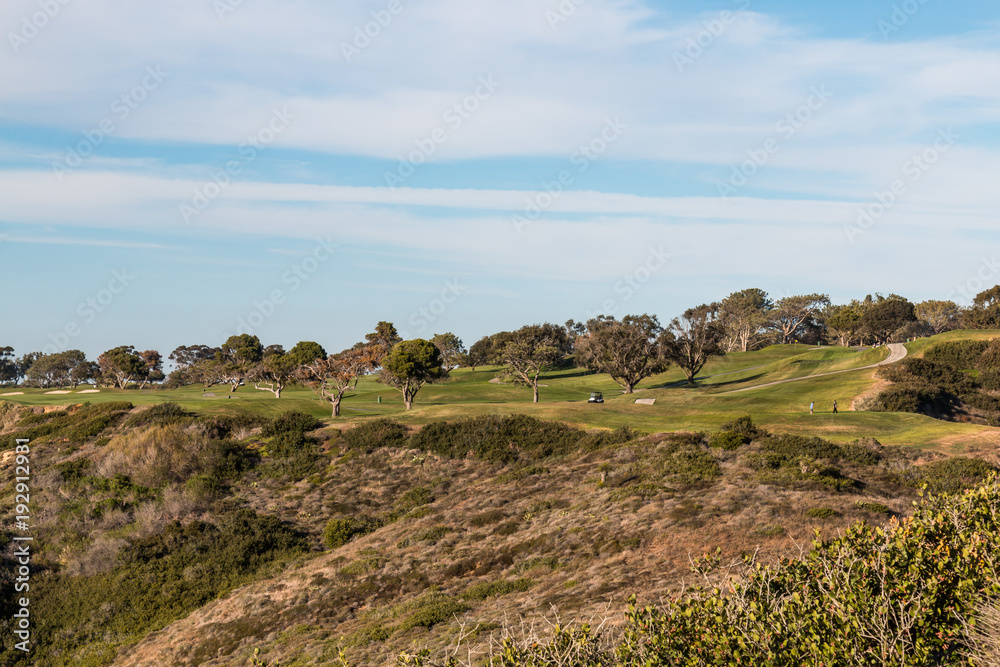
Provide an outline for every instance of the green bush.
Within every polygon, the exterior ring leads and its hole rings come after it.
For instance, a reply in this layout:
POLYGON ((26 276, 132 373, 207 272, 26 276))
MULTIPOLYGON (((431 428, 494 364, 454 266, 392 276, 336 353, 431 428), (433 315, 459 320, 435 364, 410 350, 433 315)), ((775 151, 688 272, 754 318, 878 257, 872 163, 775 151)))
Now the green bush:
POLYGON ((781 435, 767 438, 761 441, 761 451, 780 455, 787 462, 796 462, 802 458, 815 459, 838 460, 867 465, 874 465, 883 458, 878 451, 858 444, 840 445, 815 437, 809 437, 793 435, 781 435))
POLYGON ((806 515, 811 518, 818 518, 825 519, 840 516, 840 513, 831 508, 825 507, 817 507, 815 508, 811 508, 807 510, 806 515))
POLYGON ((92 465, 91 460, 86 458, 80 458, 75 460, 62 463, 54 467, 58 471, 67 485, 74 486, 80 483, 86 476, 92 465))
POLYGON ((403 619, 399 626, 400 630, 405 631, 417 627, 430 628, 440 623, 451 621, 456 615, 467 611, 470 607, 464 603, 448 596, 438 594, 425 601, 420 608, 403 619))
POLYGON ((461 596, 468 600, 484 600, 488 598, 498 597, 515 592, 524 592, 530 589, 534 584, 533 580, 525 578, 514 580, 502 580, 491 582, 482 582, 469 587, 461 596))
POLYGON ((909 479, 912 485, 917 486, 927 485, 929 491, 933 493, 957 493, 963 490, 980 484, 998 469, 984 460, 962 457, 953 457, 928 464, 911 470, 909 479))
POLYGON ((893 513, 886 504, 863 501, 856 501, 855 506, 858 510, 871 513, 889 516, 893 513))
POLYGON ((587 434, 559 423, 543 421, 525 415, 503 416, 489 415, 452 422, 435 422, 424 427, 410 439, 412 446, 451 458, 464 458, 470 454, 487 461, 501 463, 511 463, 521 458, 536 460, 555 455, 563 455, 578 449, 587 434))
POLYGON ((963 340, 938 343, 928 348, 924 354, 924 359, 930 362, 935 362, 954 369, 972 369, 977 367, 980 359, 989 346, 990 342, 986 340, 963 340))
POLYGON ((178 403, 166 402, 153 405, 130 416, 124 423, 125 428, 133 428, 151 425, 166 425, 185 422, 192 419, 193 415, 182 408, 178 403))
POLYGON ((343 433, 342 440, 348 448, 369 451, 386 447, 403 447, 406 443, 408 433, 406 427, 399 423, 386 418, 379 418, 369 421, 365 421, 343 433))
POLYGON ((29 659, 23 659, 8 641, 0 649, 0 664, 15 665, 86 664, 79 657, 102 641, 113 656, 116 648, 131 646, 153 631, 161 628, 241 585, 252 582, 274 564, 309 551, 308 539, 273 517, 254 514, 250 509, 219 515, 217 525, 199 522, 169 524, 162 533, 133 541, 119 552, 116 568, 106 573, 76 577, 63 572, 41 569, 33 572, 31 583, 31 603, 33 610, 33 649, 29 659))
POLYGON ((750 440, 743 434, 729 430, 715 433, 710 436, 709 445, 714 448, 719 448, 725 450, 734 450, 744 445, 749 444, 750 440))
POLYGON ((411 489, 401 496, 395 503, 395 508, 405 514, 407 512, 418 507, 434 502, 435 498, 431 490, 421 486, 418 486, 411 489))
POLYGON ((294 433, 303 434, 320 428, 322 424, 319 420, 311 415, 296 411, 289 411, 270 421, 263 426, 262 435, 266 437, 276 436, 282 434, 294 433))
POLYGON ((329 520, 323 531, 323 541, 328 548, 333 549, 339 548, 356 536, 362 536, 378 530, 382 526, 382 522, 378 518, 369 516, 334 518, 329 520))
POLYGON ((768 432, 755 425, 750 415, 744 415, 722 426, 720 430, 736 433, 742 435, 748 443, 755 439, 768 436, 768 432))

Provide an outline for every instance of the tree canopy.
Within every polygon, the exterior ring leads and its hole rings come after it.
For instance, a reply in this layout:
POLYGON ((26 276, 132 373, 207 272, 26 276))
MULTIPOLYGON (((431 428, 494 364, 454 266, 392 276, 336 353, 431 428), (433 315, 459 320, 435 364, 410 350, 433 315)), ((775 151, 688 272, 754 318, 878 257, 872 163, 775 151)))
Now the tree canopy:
POLYGON ((414 398, 423 385, 440 379, 444 374, 440 352, 433 342, 423 339, 414 339, 396 343, 382 361, 382 372, 380 381, 399 390, 403 395, 404 403, 407 410, 411 409, 414 398))
POLYGON ((562 363, 565 357, 571 350, 571 344, 565 328, 549 323, 527 325, 513 332, 501 332, 493 337, 493 355, 495 362, 507 366, 507 374, 515 379, 532 387, 534 402, 539 402, 538 380, 541 373, 556 367, 562 363))
POLYGON ((585 326, 585 332, 576 338, 575 351, 577 365, 599 372, 606 373, 623 388, 624 393, 631 394, 640 381, 666 369, 669 364, 664 355, 660 342, 663 329, 656 316, 645 315, 627 315, 619 321, 610 316, 602 316, 589 320, 585 326))

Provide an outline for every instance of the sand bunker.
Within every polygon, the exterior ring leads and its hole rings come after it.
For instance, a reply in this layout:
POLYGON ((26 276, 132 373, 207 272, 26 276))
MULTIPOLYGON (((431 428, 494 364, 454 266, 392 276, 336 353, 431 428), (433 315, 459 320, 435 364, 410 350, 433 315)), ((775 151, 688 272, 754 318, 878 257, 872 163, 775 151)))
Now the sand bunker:
POLYGON ((72 393, 71 391, 67 390, 56 390, 54 391, 43 392, 47 395, 58 394, 68 394, 72 393))
POLYGON ((0 394, 0 396, 11 396, 22 395, 25 393, 23 392, 10 392, 8 393, 0 394))
POLYGON ((655 398, 650 399, 642 398, 634 401, 635 404, 644 405, 654 405, 656 400, 655 398))
POLYGON ((89 389, 87 390, 82 390, 76 393, 85 394, 100 393, 100 389, 89 389))

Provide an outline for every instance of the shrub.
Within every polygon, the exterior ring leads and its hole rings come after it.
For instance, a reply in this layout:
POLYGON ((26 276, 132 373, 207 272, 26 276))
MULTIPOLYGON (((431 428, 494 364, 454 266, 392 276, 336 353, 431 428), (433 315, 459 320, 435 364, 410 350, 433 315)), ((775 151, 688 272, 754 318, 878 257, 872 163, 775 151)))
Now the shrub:
POLYGON ((474 527, 482 527, 494 524, 504 520, 509 516, 507 513, 499 509, 493 509, 471 517, 469 521, 470 525, 474 527))
POLYGON ((964 489, 971 488, 985 481, 997 468, 983 460, 963 457, 953 457, 928 464, 910 471, 911 473, 910 482, 916 486, 927 485, 929 491, 933 493, 958 493, 964 489))
MULTIPOLYGON (((31 604, 38 614, 34 621, 32 664, 99 664, 80 662, 78 651, 101 638, 110 643, 111 649, 136 643, 150 632, 163 627, 238 586, 252 581, 275 563, 308 552, 309 544, 305 537, 273 517, 258 515, 249 509, 220 515, 217 525, 200 522, 168 524, 162 533, 133 541, 119 552, 114 570, 91 575, 77 576, 51 571, 38 571, 31 579, 31 604)), ((4 664, 14 663, 12 656, 0 648, 4 664)))
POLYGON ((857 444, 841 445, 827 441, 817 437, 809 437, 793 435, 783 435, 766 438, 761 442, 761 451, 780 455, 787 462, 795 462, 802 458, 836 460, 848 461, 865 465, 873 465, 882 459, 881 454, 872 448, 857 444))
POLYGON ((268 424, 270 420, 262 415, 251 413, 241 413, 233 415, 215 415, 201 418, 199 422, 203 425, 206 435, 210 438, 219 440, 228 438, 240 430, 248 430, 268 424))
POLYGON ((351 517, 330 519, 324 528, 323 537, 324 544, 331 549, 339 548, 351 540, 354 536, 363 535, 373 532, 381 527, 381 521, 375 517, 365 516, 351 517))
POLYGON ((816 518, 825 519, 840 516, 840 513, 831 508, 825 507, 817 507, 815 508, 811 508, 807 510, 806 515, 811 518, 816 518))
POLYGON ((856 501, 855 506, 858 510, 874 514, 887 515, 887 516, 893 514, 889 507, 881 503, 862 501, 856 501))
POLYGON ((748 443, 755 439, 768 436, 770 434, 765 430, 760 428, 754 424, 751 415, 746 415, 738 418, 733 421, 723 425, 720 430, 737 433, 743 436, 748 443))
POLYGON ((515 592, 524 592, 530 589, 534 584, 533 580, 525 578, 514 580, 502 580, 491 582, 482 582, 469 587, 461 596, 468 600, 483 600, 494 597, 498 597, 515 592))
POLYGON ((81 482, 86 476, 92 465, 91 460, 84 458, 80 458, 75 460, 62 463, 55 466, 66 484, 73 486, 81 482))
POLYGON ((407 430, 405 426, 387 418, 380 418, 364 422, 344 432, 342 439, 348 448, 369 451, 386 447, 403 447, 407 439, 407 430))
POLYGON ((743 434, 728 430, 715 433, 710 436, 709 445, 714 448, 719 448, 725 450, 734 450, 750 442, 743 434))
POLYGON ((563 455, 577 449, 585 436, 583 432, 558 423, 539 420, 525 415, 503 416, 490 415, 453 422, 437 422, 427 425, 411 438, 412 446, 452 458, 463 458, 471 454, 483 460, 501 463, 510 463, 522 457, 533 461, 555 455, 563 455))
POLYGON ((151 425, 163 425, 179 423, 188 421, 192 418, 192 414, 183 409, 178 403, 166 402, 153 405, 130 416, 123 425, 127 428, 133 428, 151 425))
POLYGON ((467 604, 445 595, 438 594, 429 597, 419 608, 404 619, 399 626, 400 630, 405 631, 417 627, 430 628, 437 624, 450 621, 458 614, 465 612, 470 608, 467 604))
POLYGON ((270 421, 263 426, 262 435, 266 437, 276 436, 282 434, 294 433, 303 434, 320 428, 322 424, 319 420, 311 415, 296 411, 289 411, 270 421))
POLYGON ((956 369, 971 369, 976 368, 980 359, 989 346, 990 342, 985 340, 964 340, 938 343, 928 348, 924 354, 924 359, 931 362, 935 362, 956 369))
POLYGON ((422 486, 418 486, 411 489, 398 499, 395 504, 395 508, 404 513, 421 506, 434 502, 435 498, 432 492, 428 489, 422 486))

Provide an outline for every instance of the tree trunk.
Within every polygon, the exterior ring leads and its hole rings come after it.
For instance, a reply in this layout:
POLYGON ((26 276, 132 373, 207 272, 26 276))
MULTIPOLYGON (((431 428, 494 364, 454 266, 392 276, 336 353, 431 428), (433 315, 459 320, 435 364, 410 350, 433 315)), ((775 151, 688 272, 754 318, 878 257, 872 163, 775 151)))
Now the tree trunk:
POLYGON ((533 403, 539 403, 539 397, 538 384, 536 379, 533 383, 533 403))
POLYGON ((406 410, 410 410, 412 406, 412 398, 406 397, 404 395, 404 400, 405 408, 406 410))
POLYGON ((331 400, 332 406, 332 417, 336 418, 340 416, 340 403, 341 401, 339 397, 331 400))
POLYGON ((623 393, 626 394, 632 394, 634 385, 626 382, 624 386, 624 390, 623 393))

